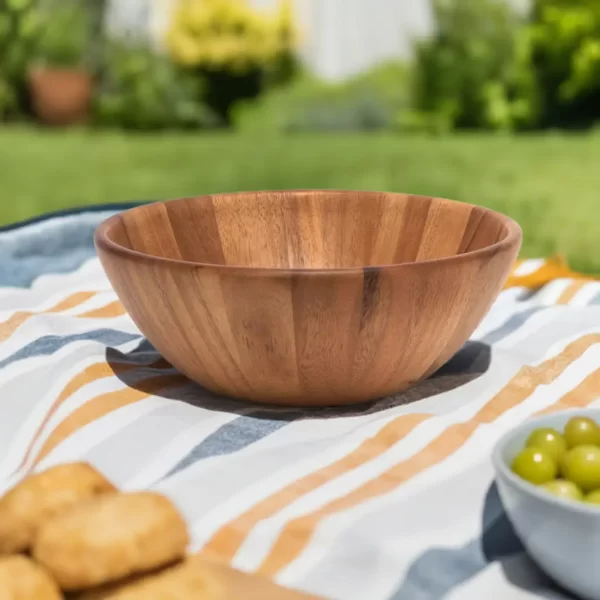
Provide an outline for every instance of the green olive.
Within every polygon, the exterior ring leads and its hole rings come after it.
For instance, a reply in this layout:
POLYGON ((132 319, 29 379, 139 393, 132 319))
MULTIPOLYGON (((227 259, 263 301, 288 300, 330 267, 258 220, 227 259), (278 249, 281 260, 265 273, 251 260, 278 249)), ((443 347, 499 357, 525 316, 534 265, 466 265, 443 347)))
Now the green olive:
POLYGON ((583 500, 583 494, 579 488, 573 482, 566 480, 558 479, 546 483, 541 486, 540 487, 554 496, 557 497, 569 500, 583 500))
POLYGON ((533 447, 531 448, 526 448, 518 454, 513 463, 512 468, 513 472, 523 479, 529 482, 537 485, 546 483, 553 480, 556 476, 558 470, 556 462, 546 453, 538 448, 533 447))
POLYGON ((562 469, 564 477, 580 487, 584 492, 588 492, 600 487, 600 447, 589 445, 582 445, 574 448, 565 454, 562 463, 562 469))
POLYGON ((594 490, 585 496, 584 501, 587 503, 600 505, 600 490, 594 490))
POLYGON ((536 447, 548 454, 558 464, 566 450, 566 443, 562 435, 556 430, 552 428, 541 428, 533 431, 528 438, 526 443, 526 447, 536 447))
POLYGON ((600 446, 600 428, 596 422, 587 417, 574 417, 569 420, 566 425, 564 431, 564 438, 568 448, 574 448, 578 446, 589 445, 595 445, 600 446))

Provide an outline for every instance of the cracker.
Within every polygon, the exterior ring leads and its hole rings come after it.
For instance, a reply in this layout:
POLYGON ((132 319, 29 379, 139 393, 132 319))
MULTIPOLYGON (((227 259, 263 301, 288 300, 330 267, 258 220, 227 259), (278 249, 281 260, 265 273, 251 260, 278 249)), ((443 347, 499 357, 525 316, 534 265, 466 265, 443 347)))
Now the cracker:
POLYGON ((91 466, 84 463, 76 463, 53 467, 43 472, 28 476, 13 488, 0 499, 0 554, 12 554, 29 550, 40 526, 48 520, 80 503, 104 494, 116 492, 114 486, 91 466))
POLYGON ((59 600, 63 598, 58 586, 44 569, 26 557, 18 555, 0 557, 0 599, 5 600, 59 600))
POLYGON ((49 571, 64 590, 79 590, 97 586, 165 566, 183 558, 189 541, 186 523, 170 500, 159 494, 148 492, 118 494, 102 497, 77 507, 45 524, 40 530, 33 547, 33 557, 49 571))

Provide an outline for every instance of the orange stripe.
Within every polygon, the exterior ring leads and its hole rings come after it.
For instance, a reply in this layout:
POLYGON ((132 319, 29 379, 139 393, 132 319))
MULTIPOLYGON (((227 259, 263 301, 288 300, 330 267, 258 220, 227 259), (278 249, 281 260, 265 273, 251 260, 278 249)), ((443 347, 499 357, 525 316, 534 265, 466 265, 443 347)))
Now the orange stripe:
POLYGON ((26 464, 30 457, 33 448, 41 432, 51 418, 66 399, 81 389, 90 382, 111 376, 117 373, 124 372, 133 367, 133 365, 123 365, 123 369, 117 369, 113 370, 107 363, 97 363, 89 366, 70 380, 50 408, 44 419, 37 429, 28 447, 24 457, 19 467, 20 470, 26 464))
MULTIPOLYGON (((499 393, 495 396, 472 418, 465 422, 451 425, 447 429, 420 451, 408 459, 397 464, 376 478, 367 482, 343 497, 335 499, 314 512, 295 519, 286 524, 258 572, 271 577, 299 557, 308 544, 319 522, 329 515, 352 508, 374 498, 388 493, 418 474, 439 463, 458 450, 473 434, 480 424, 492 422, 505 412, 524 401, 539 385, 547 385, 556 379, 565 369, 582 355, 592 345, 600 342, 600 335, 595 334, 585 336, 572 343, 560 354, 536 367, 523 367, 499 393)), ((586 388, 587 392, 597 393, 597 389, 586 388)))
POLYGON ((98 308, 82 314, 78 315, 78 317, 83 318, 110 318, 120 316, 126 312, 123 306, 119 301, 115 301, 103 307, 98 308))
POLYGON ((77 292, 68 297, 49 309, 40 312, 24 311, 15 312, 8 320, 0 323, 0 342, 7 340, 21 325, 31 317, 38 314, 47 314, 60 312, 68 310, 82 304, 95 295, 97 292, 77 292))
POLYGON ((421 423, 431 416, 426 414, 412 414, 399 417, 390 422, 375 435, 364 441, 351 453, 339 460, 290 484, 273 495, 259 503, 219 530, 205 546, 201 552, 206 555, 215 555, 227 561, 232 560, 247 536, 257 523, 290 504, 300 496, 308 493, 339 476, 366 463, 389 449, 421 423))
POLYGON ((556 304, 561 304, 565 305, 569 304, 576 294, 590 282, 585 280, 576 281, 571 283, 561 295, 556 304))
POLYGON ((562 278, 589 281, 596 281, 598 277, 580 274, 572 271, 562 257, 553 257, 546 260, 544 264, 538 269, 532 273, 523 276, 519 276, 512 274, 508 279, 504 288, 517 287, 521 286, 531 289, 539 289, 551 281, 562 278))
POLYGON ((429 415, 402 415, 387 425, 375 436, 366 441, 349 455, 289 485, 256 505, 237 518, 220 529, 203 548, 202 552, 208 555, 215 555, 224 560, 232 560, 248 534, 260 520, 265 519, 279 511, 302 495, 314 490, 328 481, 379 456, 407 434, 415 426, 426 419, 429 415))
MULTIPOLYGON (((44 419, 37 429, 29 444, 23 459, 19 466, 19 470, 28 462, 32 451, 42 431, 56 411, 64 402, 68 398, 91 382, 116 375, 120 375, 141 366, 133 363, 114 363, 112 366, 106 363, 97 363, 89 366, 72 378, 59 395, 50 408, 44 419)), ((151 364, 146 368, 155 369, 165 369, 172 368, 171 365, 161 358, 151 364)))
POLYGON ((189 380, 182 375, 174 374, 157 376, 137 383, 137 388, 127 388, 103 394, 92 399, 69 415, 66 419, 59 424, 44 443, 34 462, 34 467, 59 444, 72 434, 86 425, 120 408, 147 398, 164 389, 185 383, 189 380))
POLYGON ((78 292, 74 294, 66 299, 60 302, 48 312, 58 312, 68 310, 76 306, 81 304, 91 298, 97 294, 97 292, 87 291, 82 292, 78 292))
POLYGON ((600 397, 600 369, 597 369, 591 374, 576 388, 564 396, 557 402, 535 414, 540 415, 551 414, 562 410, 585 407, 592 401, 600 397))
POLYGON ((2 342, 9 338, 15 330, 19 328, 27 319, 31 317, 35 313, 27 312, 16 312, 7 320, 1 323, 0 324, 0 342, 2 342))

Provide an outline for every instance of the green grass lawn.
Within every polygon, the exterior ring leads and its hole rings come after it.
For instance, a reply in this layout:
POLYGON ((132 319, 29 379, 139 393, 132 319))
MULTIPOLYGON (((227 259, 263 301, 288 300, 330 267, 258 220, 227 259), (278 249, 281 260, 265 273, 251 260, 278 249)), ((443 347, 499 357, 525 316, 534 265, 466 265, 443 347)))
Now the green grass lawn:
POLYGON ((228 134, 180 134, 127 136, 122 134, 75 131, 69 133, 7 128, 0 131, 0 225, 61 208, 98 203, 165 198, 228 191, 292 188, 334 188, 400 191, 447 197, 483 205, 507 213, 519 221, 525 232, 523 256, 544 256, 563 253, 575 268, 600 273, 600 171, 598 164, 600 137, 596 134, 582 136, 554 134, 519 137, 483 135, 464 135, 438 139, 395 135, 311 135, 259 138, 228 134))

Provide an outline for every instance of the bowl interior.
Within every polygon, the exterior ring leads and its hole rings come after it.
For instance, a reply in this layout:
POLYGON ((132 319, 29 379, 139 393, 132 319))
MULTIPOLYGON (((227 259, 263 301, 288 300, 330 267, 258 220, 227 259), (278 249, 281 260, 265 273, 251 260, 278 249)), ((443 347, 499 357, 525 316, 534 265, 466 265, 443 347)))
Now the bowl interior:
POLYGON ((118 245, 152 256, 207 264, 264 268, 297 268, 320 269, 380 266, 444 258, 477 250, 493 245, 509 235, 511 220, 491 211, 455 201, 408 195, 368 192, 269 192, 206 196, 147 205, 125 212, 106 233, 118 245))

